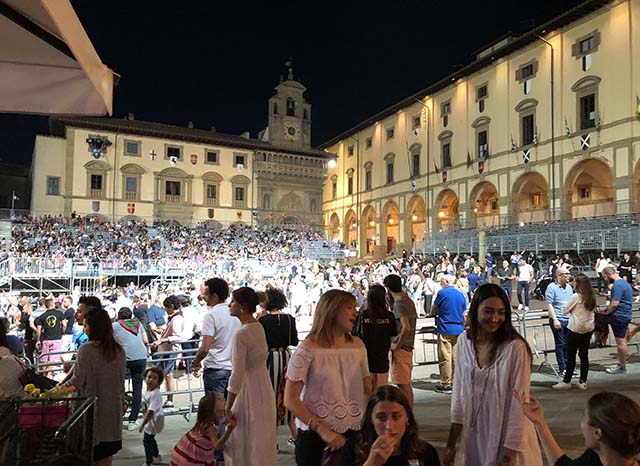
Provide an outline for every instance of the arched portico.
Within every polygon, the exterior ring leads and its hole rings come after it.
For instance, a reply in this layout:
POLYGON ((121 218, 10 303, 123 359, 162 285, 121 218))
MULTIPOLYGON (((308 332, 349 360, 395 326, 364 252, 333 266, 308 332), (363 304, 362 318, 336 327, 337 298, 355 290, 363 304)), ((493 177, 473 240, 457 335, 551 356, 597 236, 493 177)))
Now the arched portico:
POLYGON ((416 194, 408 202, 406 211, 405 230, 405 238, 411 238, 411 247, 417 242, 422 242, 425 240, 426 224, 426 206, 424 201, 421 196, 416 194))
POLYGON ((439 193, 434 204, 433 214, 434 218, 435 231, 456 231, 459 227, 459 200, 457 194, 450 189, 445 189, 439 193))
POLYGON ((350 208, 345 215, 344 226, 344 241, 347 245, 352 246, 356 246, 357 242, 357 223, 356 216, 355 212, 350 208))
POLYGON ((340 234, 339 230, 340 226, 340 221, 337 213, 333 212, 331 215, 329 221, 329 239, 332 241, 340 241, 340 234))
POLYGON ((482 226, 491 227, 499 225, 499 196, 496 187, 490 182, 484 181, 477 184, 471 191, 468 203, 470 209, 466 218, 473 219, 476 226, 482 226))
POLYGON ((375 209, 371 206, 367 206, 363 211, 361 219, 360 240, 361 249, 360 253, 362 256, 367 255, 374 255, 376 244, 376 229, 377 221, 375 209))
POLYGON ((529 172, 518 177, 513 186, 511 198, 512 200, 511 209, 513 216, 512 221, 516 223, 540 222, 551 219, 549 211, 549 190, 547 182, 541 174, 536 172, 529 172))
POLYGON ((563 211, 566 218, 577 218, 615 215, 613 177, 610 167, 604 162, 598 159, 592 158, 580 162, 573 167, 566 176, 564 184, 564 206, 563 211))
POLYGON ((384 226, 381 230, 381 245, 384 246, 386 245, 385 250, 386 254, 392 254, 397 252, 397 246, 400 241, 400 225, 399 227, 400 219, 398 205, 393 201, 388 201, 383 208, 381 220, 384 222, 384 226))

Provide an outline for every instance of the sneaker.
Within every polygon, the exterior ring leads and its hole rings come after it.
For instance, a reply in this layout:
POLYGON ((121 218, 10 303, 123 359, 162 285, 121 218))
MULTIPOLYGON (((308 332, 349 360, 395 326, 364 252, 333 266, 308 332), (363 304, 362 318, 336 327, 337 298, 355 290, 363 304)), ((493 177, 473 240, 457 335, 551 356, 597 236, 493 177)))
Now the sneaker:
POLYGON ((452 394, 452 386, 436 385, 435 390, 436 392, 444 394, 452 394))
POLYGON ((520 310, 524 309, 523 308, 523 305, 521 304, 519 304, 517 309, 520 310))
POLYGON ((553 385, 551 388, 555 390, 571 390, 573 387, 571 383, 565 383, 564 380, 553 385))
POLYGON ((627 373, 626 368, 618 364, 614 367, 609 367, 605 369, 608 374, 625 374, 627 373))
POLYGON ((525 312, 529 311, 529 307, 528 306, 524 306, 524 310, 525 312))
POLYGON ((127 426, 127 430, 131 432, 132 431, 134 431, 138 429, 139 425, 137 421, 129 421, 127 426))
POLYGON ((289 437, 288 441, 287 439, 287 444, 292 447, 295 447, 295 440, 291 437, 289 437))
POLYGON ((158 456, 154 456, 153 459, 153 464, 162 464, 162 457, 159 453, 158 456))
POLYGON ((586 382, 581 382, 577 384, 577 388, 580 390, 585 391, 587 390, 587 386, 586 382))

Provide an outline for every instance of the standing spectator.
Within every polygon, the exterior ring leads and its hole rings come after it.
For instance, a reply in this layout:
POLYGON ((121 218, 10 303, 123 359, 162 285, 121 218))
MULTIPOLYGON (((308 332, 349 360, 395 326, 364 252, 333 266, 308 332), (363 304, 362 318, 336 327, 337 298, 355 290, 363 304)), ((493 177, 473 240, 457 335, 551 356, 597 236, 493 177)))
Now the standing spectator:
POLYGON ((5 331, 7 342, 5 346, 10 350, 13 355, 20 357, 22 357, 24 353, 24 349, 19 337, 15 335, 9 334, 10 322, 8 318, 4 317, 0 317, 0 334, 5 331))
POLYGON ((466 300, 462 293, 453 286, 455 277, 448 275, 443 275, 440 282, 442 288, 438 293, 431 310, 431 315, 436 317, 438 357, 439 361, 439 369, 441 380, 440 384, 436 386, 436 391, 447 394, 452 394, 453 377, 456 361, 456 346, 459 335, 464 331, 464 314, 466 307, 466 300))
POLYGON ((511 320, 511 307, 506 293, 497 285, 485 284, 477 290, 470 306, 469 317, 469 329, 459 338, 458 357, 453 384, 453 394, 451 406, 451 425, 443 463, 447 466, 451 466, 456 455, 456 443, 461 434, 464 441, 464 449, 460 454, 460 465, 509 465, 542 466, 542 458, 533 424, 523 415, 519 402, 513 397, 514 389, 523 397, 524 401, 528 401, 532 358, 529 346, 513 327, 511 320))
MULTIPOLYGON (((184 318, 180 309, 180 305, 176 296, 169 296, 162 302, 169 317, 169 321, 164 331, 158 340, 152 343, 152 348, 157 348, 159 352, 165 354, 158 354, 154 355, 158 361, 159 366, 162 368, 165 375, 165 383, 166 391, 171 392, 175 391, 175 381, 174 372, 176 368, 177 357, 181 350, 181 344, 184 322, 184 318)), ((166 394, 167 400, 162 407, 166 408, 173 408, 173 393, 166 394)))
POLYGON ((596 307, 596 298, 589 278, 582 274, 578 274, 575 283, 575 292, 563 309, 563 314, 570 314, 566 335, 567 357, 567 365, 563 381, 551 386, 556 390, 564 390, 573 388, 571 381, 576 364, 576 352, 579 352, 580 360, 580 376, 578 386, 580 390, 587 390, 586 382, 589 368, 588 352, 589 345, 594 328, 594 314, 596 307))
POLYGON ((63 386, 76 386, 82 396, 97 396, 93 457, 95 466, 110 466, 112 458, 122 447, 122 422, 124 399, 124 382, 126 366, 126 359, 123 349, 114 339, 112 326, 107 312, 99 308, 91 307, 85 312, 82 320, 85 330, 89 337, 89 341, 81 346, 78 351, 76 363, 73 370, 73 376, 63 386))
POLYGON ((519 303, 518 310, 524 310, 525 312, 529 310, 530 288, 530 284, 534 277, 534 272, 532 266, 528 264, 526 258, 522 257, 520 259, 517 277, 518 277, 517 292, 518 301, 519 303))
POLYGON ((162 306, 162 301, 160 297, 157 297, 153 305, 149 307, 148 312, 147 318, 149 329, 149 333, 148 337, 150 342, 155 342, 163 332, 166 325, 165 312, 162 306))
POLYGON ((512 281, 515 277, 513 270, 510 266, 508 261, 504 260, 502 263, 502 267, 497 270, 497 274, 499 278, 501 287, 505 292, 509 298, 510 303, 512 299, 512 281))
MULTIPOLYGON (((229 286, 225 280, 218 278, 211 278, 205 282, 204 294, 209 308, 203 317, 202 334, 202 342, 192 362, 192 371, 198 371, 204 366, 203 377, 203 382, 205 393, 214 392, 221 399, 225 399, 232 368, 231 358, 232 338, 241 326, 239 320, 230 315, 230 308, 225 302, 229 295, 229 286)), ((216 451, 216 460, 224 461, 221 451, 216 451)), ((220 419, 220 431, 224 430, 224 419, 220 419)))
POLYGON ((510 264, 512 268, 514 275, 517 275, 518 270, 522 256, 523 253, 524 255, 525 250, 523 250, 520 254, 516 251, 511 255, 510 260, 510 264))
POLYGON ((627 346, 626 333, 632 317, 632 311, 633 291, 629 282, 621 278, 614 268, 609 266, 604 269, 603 274, 606 281, 612 284, 610 303, 604 313, 609 316, 608 319, 614 335, 616 343, 619 365, 607 368, 606 372, 610 374, 626 374, 626 366, 627 346))
POLYGON ((479 285, 480 279, 481 268, 475 265, 471 270, 468 276, 469 288, 469 298, 471 299, 475 291, 479 285))
POLYGON ((155 366, 149 368, 144 371, 144 377, 146 385, 146 389, 143 394, 143 398, 147 409, 144 416, 143 421, 138 430, 143 433, 143 445, 145 453, 145 465, 149 466, 160 463, 162 460, 155 436, 164 429, 164 415, 162 403, 162 396, 159 389, 162 383, 164 374, 161 368, 155 366))
POLYGON ((388 383, 389 361, 389 352, 392 340, 397 334, 397 329, 394 314, 387 310, 386 299, 386 289, 380 285, 371 285, 365 307, 361 308, 360 313, 356 321, 356 336, 362 339, 366 347, 368 364, 373 390, 388 383))
POLYGON ((398 334, 391 344, 391 379, 406 396, 411 406, 413 406, 413 392, 411 384, 411 380, 413 365, 413 353, 415 337, 417 314, 413 300, 402 289, 401 276, 394 274, 388 274, 383 281, 393 302, 392 311, 395 317, 398 334))
POLYGON ((75 318, 75 310, 72 306, 73 300, 71 296, 66 296, 63 298, 62 307, 63 317, 65 324, 65 330, 62 336, 61 351, 66 352, 70 352, 74 350, 73 341, 75 318))
POLYGON ((488 281, 493 275, 493 271, 495 264, 495 259, 489 251, 485 256, 485 268, 487 279, 488 281))
POLYGON ((569 270, 561 266, 557 271, 557 281, 549 284, 545 293, 545 298, 548 306, 549 318, 549 324, 554 337, 555 353, 559 371, 561 376, 565 376, 567 356, 567 328, 569 321, 569 316, 563 313, 563 308, 566 306, 573 294, 573 287, 568 283, 570 275, 569 270))
POLYGON ((197 333, 199 327, 198 323, 199 315, 196 309, 192 306, 190 297, 186 295, 182 295, 177 298, 181 305, 181 309, 184 319, 181 348, 186 352, 181 356, 187 373, 189 376, 191 372, 191 362, 195 356, 195 352, 190 350, 197 349, 199 336, 197 333))
MULTIPOLYGON (((55 308, 55 303, 53 299, 47 298, 45 302, 46 311, 39 316, 35 321, 37 332, 37 346, 41 348, 41 353, 40 362, 43 364, 50 363, 55 364, 61 360, 60 354, 62 347, 62 336, 65 330, 64 314, 59 310, 55 308)), ((45 366, 49 370, 53 366, 45 366)))
POLYGON ((231 315, 239 319, 243 326, 234 335, 232 343, 232 371, 229 381, 225 412, 225 418, 235 420, 236 428, 230 436, 224 451, 225 466, 277 466, 277 438, 274 420, 276 416, 275 398, 269 380, 268 372, 265 363, 268 353, 267 342, 263 326, 253 317, 259 301, 254 290, 248 287, 242 287, 233 292, 230 307, 231 315))
POLYGON ((595 267, 594 267, 597 274, 597 285, 598 293, 602 293, 604 289, 604 283, 605 281, 603 277, 603 271, 606 267, 610 265, 610 262, 604 251, 601 251, 599 257, 596 262, 595 267))
POLYGON ((295 416, 298 429, 295 452, 297 466, 319 466, 325 449, 341 450, 336 454, 344 458, 348 453, 343 448, 348 438, 352 438, 360 428, 370 381, 365 347, 361 340, 350 335, 356 316, 356 301, 353 295, 345 291, 333 289, 322 294, 315 311, 313 323, 309 335, 298 347, 289 364, 285 389, 285 404, 295 416))
POLYGON ((286 371, 291 355, 290 347, 299 345, 298 334, 295 319, 289 314, 282 312, 287 304, 286 298, 281 290, 269 287, 266 291, 266 302, 264 306, 267 314, 259 319, 259 323, 264 327, 268 349, 267 366, 275 396, 276 408, 276 426, 289 425, 291 436, 289 440, 290 445, 294 442, 297 434, 293 417, 289 410, 284 406, 284 395, 283 386, 286 375, 286 371))
POLYGON ((133 297, 133 306, 132 310, 133 314, 138 320, 145 331, 148 339, 149 337, 148 316, 149 308, 147 304, 147 300, 146 295, 135 294, 133 297))
POLYGON ((618 275, 629 283, 632 284, 632 269, 634 265, 635 261, 631 261, 631 256, 629 252, 624 252, 623 257, 618 266, 618 275))
POLYGON ((125 352, 127 368, 131 376, 133 397, 128 420, 128 430, 131 431, 135 430, 137 426, 137 420, 141 405, 143 374, 146 368, 147 362, 147 347, 148 341, 145 330, 137 318, 133 317, 131 309, 125 307, 118 311, 117 321, 112 324, 115 339, 121 346, 125 352))

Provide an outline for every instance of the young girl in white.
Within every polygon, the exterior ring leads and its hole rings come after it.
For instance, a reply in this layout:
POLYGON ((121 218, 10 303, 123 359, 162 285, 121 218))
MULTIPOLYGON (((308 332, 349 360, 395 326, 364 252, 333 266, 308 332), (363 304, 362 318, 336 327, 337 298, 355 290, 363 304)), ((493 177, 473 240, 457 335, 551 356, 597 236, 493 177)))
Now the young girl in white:
POLYGON ((144 378, 146 385, 146 389, 142 394, 142 399, 147 408, 143 421, 139 429, 140 433, 144 431, 143 440, 143 444, 145 452, 145 462, 143 466, 148 466, 160 462, 161 458, 155 436, 163 430, 164 426, 164 415, 162 405, 162 397, 159 388, 164 378, 164 372, 158 367, 153 367, 147 368, 144 374, 144 378))

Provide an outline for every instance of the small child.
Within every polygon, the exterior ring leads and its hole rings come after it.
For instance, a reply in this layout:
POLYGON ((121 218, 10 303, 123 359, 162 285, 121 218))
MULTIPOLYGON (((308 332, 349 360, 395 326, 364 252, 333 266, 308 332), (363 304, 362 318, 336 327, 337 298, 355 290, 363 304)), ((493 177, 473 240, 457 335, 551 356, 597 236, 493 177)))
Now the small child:
POLYGON ((199 403, 196 425, 179 440, 173 450, 170 462, 170 466, 216 466, 214 451, 222 449, 229 436, 236 426, 236 419, 227 419, 226 432, 218 439, 217 434, 220 420, 219 411, 224 408, 224 401, 212 392, 202 397, 199 403))
POLYGON ((164 371, 155 365, 146 369, 144 373, 144 378, 146 385, 146 389, 142 394, 142 400, 147 405, 147 410, 139 429, 140 433, 144 431, 143 440, 143 444, 145 452, 145 462, 143 466, 148 466, 162 462, 155 436, 164 429, 164 415, 162 407, 162 397, 159 388, 164 379, 164 371))

